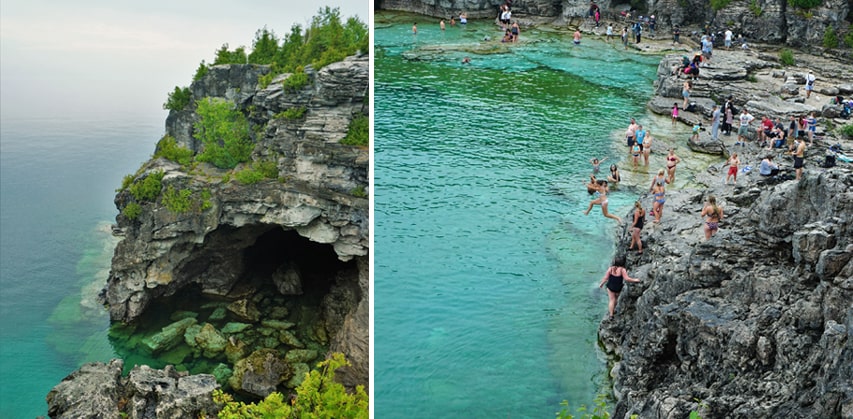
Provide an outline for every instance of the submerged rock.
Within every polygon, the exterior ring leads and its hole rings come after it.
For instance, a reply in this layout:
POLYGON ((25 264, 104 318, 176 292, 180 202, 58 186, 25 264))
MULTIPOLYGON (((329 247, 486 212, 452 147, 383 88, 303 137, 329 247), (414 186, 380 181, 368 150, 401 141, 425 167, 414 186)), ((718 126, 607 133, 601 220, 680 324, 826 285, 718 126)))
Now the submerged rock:
POLYGON ((189 317, 170 324, 162 328, 160 332, 154 334, 143 339, 142 344, 153 353, 158 353, 172 348, 183 340, 186 330, 191 326, 198 322, 194 317, 189 317))
POLYGON ((229 381, 229 383, 233 389, 259 397, 264 397, 277 390, 278 385, 292 377, 293 372, 292 367, 279 356, 277 351, 270 349, 261 349, 254 352, 246 358, 240 360, 235 364, 233 374, 229 381))

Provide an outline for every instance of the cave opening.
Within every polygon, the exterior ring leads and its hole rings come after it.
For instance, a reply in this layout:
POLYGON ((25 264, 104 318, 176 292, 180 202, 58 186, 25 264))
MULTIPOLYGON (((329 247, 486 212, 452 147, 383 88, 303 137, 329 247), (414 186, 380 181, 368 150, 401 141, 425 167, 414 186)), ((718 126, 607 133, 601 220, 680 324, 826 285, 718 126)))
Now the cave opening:
MULTIPOLYGON (((191 256, 175 268, 172 293, 153 301, 133 325, 114 324, 110 331, 110 339, 116 352, 126 360, 125 365, 146 364, 158 369, 170 364, 193 373, 213 373, 224 388, 241 391, 239 379, 235 381, 239 362, 262 350, 276 352, 292 374, 282 374, 282 381, 274 384, 277 390, 285 391, 298 385, 305 369, 326 356, 332 336, 342 325, 340 303, 360 299, 356 293, 359 271, 356 261, 340 261, 332 245, 313 242, 293 230, 276 225, 256 224, 237 228, 223 227, 208 234, 204 242, 183 251, 191 256)), ((244 395, 261 397, 265 395, 243 391, 244 395)))

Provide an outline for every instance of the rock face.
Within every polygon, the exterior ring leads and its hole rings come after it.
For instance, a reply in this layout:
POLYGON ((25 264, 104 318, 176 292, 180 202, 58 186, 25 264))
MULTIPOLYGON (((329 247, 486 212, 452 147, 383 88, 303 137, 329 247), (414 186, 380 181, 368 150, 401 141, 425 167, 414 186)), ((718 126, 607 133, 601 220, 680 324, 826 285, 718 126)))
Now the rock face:
MULTIPOLYGON (((369 301, 367 264, 369 248, 368 201, 360 191, 368 189, 368 149, 340 144, 352 120, 359 114, 367 115, 369 57, 350 57, 316 71, 308 67, 309 83, 296 91, 286 91, 280 81, 290 75, 281 75, 264 89, 258 83, 259 77, 269 72, 268 67, 252 65, 215 66, 191 86, 192 100, 186 110, 170 112, 166 129, 179 145, 199 153, 202 146, 193 136, 193 123, 198 120, 194 103, 209 96, 233 101, 252 126, 253 160, 271 162, 277 171, 277 177, 246 185, 233 179, 224 171, 203 162, 190 168, 162 158, 150 160, 134 176, 134 183, 162 172, 162 190, 180 191, 189 197, 190 210, 174 211, 162 193, 153 200, 142 202, 139 216, 118 215, 118 229, 125 237, 116 248, 108 281, 103 297, 113 321, 133 323, 155 300, 193 290, 229 301, 228 311, 248 323, 263 319, 250 292, 262 284, 276 285, 289 295, 300 295, 305 287, 354 290, 348 307, 320 307, 320 311, 343 312, 342 316, 327 321, 331 346, 349 349, 348 339, 367 340, 368 322, 361 310, 369 301), (282 112, 297 107, 305 110, 298 117, 282 117, 282 112), (331 255, 324 260, 316 254, 331 255)), ((225 351, 230 356, 239 352, 225 345, 221 335, 211 332, 198 335, 204 350, 211 355, 225 351)), ((344 355, 365 374, 350 377, 346 385, 367 384, 368 353, 352 352, 344 355)), ((120 210, 135 201, 127 188, 117 194, 115 201, 120 210)))
MULTIPOLYGON (((730 27, 735 34, 744 34, 750 42, 780 43, 803 47, 822 45, 824 34, 830 25, 836 30, 847 28, 850 23, 845 20, 852 7, 847 0, 825 0, 817 7, 806 10, 789 5, 787 0, 772 0, 755 3, 745 0, 734 0, 718 11, 714 11, 709 0, 646 0, 642 2, 631 2, 631 6, 621 1, 603 0, 597 2, 605 19, 622 19, 618 12, 634 7, 638 10, 635 15, 656 15, 659 31, 668 35, 674 25, 684 27, 703 27, 708 22, 712 22, 711 30, 721 32, 730 27)), ((406 11, 439 18, 450 18, 465 10, 470 18, 494 19, 498 14, 499 1, 469 0, 377 0, 374 4, 377 9, 406 11)), ((589 10, 589 0, 517 0, 512 3, 513 17, 523 22, 540 18, 550 18, 557 23, 574 22, 587 18, 589 10)))
MULTIPOLYGON (((615 320, 602 322, 599 336, 606 350, 619 360, 613 367, 614 392, 618 400, 613 417, 626 418, 635 413, 642 418, 685 418, 694 409, 703 417, 848 417, 853 410, 853 345, 850 340, 853 323, 853 173, 847 168, 838 167, 824 171, 810 170, 801 181, 790 180, 770 186, 755 173, 741 176, 734 191, 720 184, 718 175, 697 176, 710 189, 669 191, 662 222, 646 231, 644 255, 628 254, 630 273, 644 282, 630 285, 620 296, 615 320), (714 194, 726 213, 718 233, 706 242, 698 214, 708 194, 714 194)), ((616 252, 625 254, 626 242, 616 252)))
POLYGON ((88 363, 67 377, 47 394, 48 413, 51 418, 93 418, 116 419, 125 417, 153 419, 198 417, 202 414, 215 414, 219 409, 211 399, 212 391, 219 388, 214 376, 205 374, 189 376, 185 373, 179 373, 170 367, 160 370, 155 370, 145 366, 135 366, 126 378, 121 377, 123 362, 119 360, 113 360, 109 364, 99 363, 88 363))

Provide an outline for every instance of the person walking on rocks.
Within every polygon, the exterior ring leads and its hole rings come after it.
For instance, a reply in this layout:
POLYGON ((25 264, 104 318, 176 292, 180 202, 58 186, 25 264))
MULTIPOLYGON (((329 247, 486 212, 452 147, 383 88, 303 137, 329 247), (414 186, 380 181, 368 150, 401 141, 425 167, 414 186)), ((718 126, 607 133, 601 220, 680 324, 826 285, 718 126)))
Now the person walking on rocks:
POLYGON ((685 80, 683 84, 682 91, 683 100, 682 109, 686 109, 687 108, 690 95, 690 91, 692 87, 692 85, 690 81, 689 80, 685 80))
POLYGON ((662 216, 662 212, 665 201, 665 187, 659 183, 655 183, 652 188, 654 198, 653 203, 652 212, 654 216, 654 223, 659 223, 662 216))
POLYGON ((807 134, 809 142, 809 146, 812 146, 815 133, 816 133, 816 129, 817 121, 816 114, 813 110, 810 114, 808 118, 806 118, 807 126, 807 134))
POLYGON ((733 152, 724 165, 724 168, 727 164, 729 167, 726 178, 723 184, 728 185, 729 178, 733 178, 733 184, 736 185, 738 169, 740 163, 737 152, 733 152))
POLYGON ((632 228, 632 238, 628 250, 633 250, 636 243, 638 254, 642 254, 643 252, 642 242, 640 237, 640 233, 644 225, 646 213, 640 201, 635 201, 634 208, 632 228))
POLYGON ((612 266, 608 268, 604 275, 600 284, 600 288, 607 287, 609 299, 608 307, 609 315, 609 319, 613 319, 618 297, 624 286, 624 282, 629 282, 638 283, 642 281, 637 278, 631 278, 628 274, 625 268, 625 256, 619 256, 614 259, 612 266))
POLYGON ((807 100, 809 98, 811 93, 814 88, 814 85, 816 78, 813 73, 809 71, 805 79, 805 84, 806 96, 807 100))
POLYGON ((748 134, 750 123, 755 119, 752 115, 748 113, 748 110, 744 107, 739 118, 740 124, 738 134, 738 140, 734 145, 740 145, 745 146, 748 134))
POLYGON ((794 140, 793 146, 793 150, 791 151, 794 161, 794 165, 796 176, 796 180, 800 181, 804 165, 804 152, 806 147, 804 139, 794 140))
POLYGON ((723 216, 723 209, 717 205, 715 196, 710 195, 707 200, 706 204, 702 210, 701 215, 702 217, 706 217, 705 220, 704 231, 706 240, 710 239, 718 231, 719 223, 723 216))
POLYGON ((712 110, 712 118, 711 137, 713 141, 718 141, 718 135, 721 118, 721 114, 720 110, 717 105, 713 105, 712 110))

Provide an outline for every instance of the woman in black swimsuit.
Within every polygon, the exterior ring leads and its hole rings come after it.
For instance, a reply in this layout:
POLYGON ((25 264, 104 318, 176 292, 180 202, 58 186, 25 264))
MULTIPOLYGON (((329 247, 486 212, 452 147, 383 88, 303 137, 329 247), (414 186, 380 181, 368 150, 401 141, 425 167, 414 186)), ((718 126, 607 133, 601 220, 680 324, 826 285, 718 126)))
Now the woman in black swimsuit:
POLYGON ((642 242, 640 238, 640 233, 644 225, 645 216, 645 212, 640 201, 636 201, 634 205, 635 209, 633 217, 632 232, 632 238, 628 250, 632 250, 636 243, 639 255, 643 253, 642 242))
POLYGON ((607 285, 607 287, 609 298, 609 303, 608 307, 609 311, 609 318, 612 319, 614 315, 614 312, 618 297, 624 285, 624 281, 638 283, 641 279, 629 277, 625 268, 625 256, 621 256, 614 259, 613 266, 609 267, 601 281, 600 288, 607 285))

